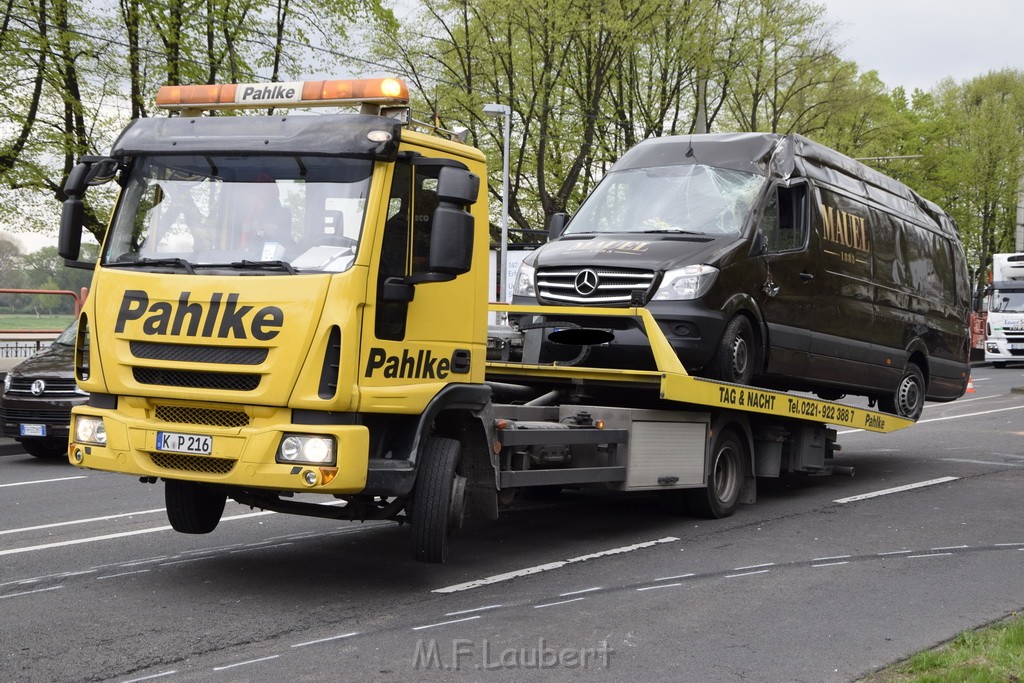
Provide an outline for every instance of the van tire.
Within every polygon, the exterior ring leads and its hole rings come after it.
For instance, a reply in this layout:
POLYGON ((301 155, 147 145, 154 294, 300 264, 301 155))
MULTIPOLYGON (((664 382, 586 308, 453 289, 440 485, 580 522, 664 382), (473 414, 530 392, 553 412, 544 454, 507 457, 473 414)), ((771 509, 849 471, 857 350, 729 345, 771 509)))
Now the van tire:
POLYGON ((994 361, 992 364, 994 369, 1002 369, 1006 367, 1008 363, 999 361, 994 361))
POLYGON ((226 494, 202 483, 176 480, 165 480, 165 503, 168 520, 175 531, 188 534, 204 534, 212 532, 218 525, 223 513, 226 502, 226 494))
POLYGON ((432 437, 427 439, 421 451, 418 472, 410 508, 413 554, 414 560, 432 563, 444 563, 448 554, 451 532, 461 527, 464 515, 466 479, 458 474, 457 470, 461 456, 461 443, 453 438, 432 437))
POLYGON ((27 454, 37 458, 54 460, 68 457, 68 444, 66 440, 48 439, 24 439, 19 441, 20 446, 24 449, 27 454))
POLYGON ((728 517, 734 513, 739 504, 747 472, 747 455, 737 434, 732 429, 723 429, 715 439, 708 474, 706 488, 694 489, 685 491, 687 502, 691 513, 703 517, 713 519, 728 517))
POLYGON ((738 384, 750 384, 756 372, 758 372, 759 346, 750 320, 745 315, 737 315, 728 322, 710 365, 711 379, 738 384))
POLYGON ((924 374, 916 363, 908 362, 904 369, 903 374, 894 392, 880 397, 879 402, 879 408, 883 411, 891 413, 904 418, 916 421, 922 414, 925 400, 926 386, 924 374))

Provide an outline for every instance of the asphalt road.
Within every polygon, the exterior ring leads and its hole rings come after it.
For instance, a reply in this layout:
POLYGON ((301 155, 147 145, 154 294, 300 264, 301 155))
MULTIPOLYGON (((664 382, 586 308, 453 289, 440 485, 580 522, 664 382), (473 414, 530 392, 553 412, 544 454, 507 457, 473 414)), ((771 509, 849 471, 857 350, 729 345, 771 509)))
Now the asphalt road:
POLYGON ((649 498, 565 493, 558 501, 520 503, 495 522, 470 523, 460 536, 447 566, 420 565, 409 560, 408 530, 389 523, 342 523, 264 513, 229 503, 225 518, 213 535, 185 537, 167 528, 161 486, 28 457, 10 441, 0 446, 0 528, 0 679, 7 681, 158 680, 562 680, 582 675, 613 680, 756 681, 853 681, 888 663, 1024 608, 1024 444, 1024 395, 1010 392, 1024 383, 1024 367, 974 369, 975 392, 952 404, 930 404, 918 425, 897 434, 841 433, 838 463, 855 467, 856 475, 760 482, 757 503, 722 521, 668 516, 649 498), (908 485, 912 488, 855 500, 846 499, 908 485))

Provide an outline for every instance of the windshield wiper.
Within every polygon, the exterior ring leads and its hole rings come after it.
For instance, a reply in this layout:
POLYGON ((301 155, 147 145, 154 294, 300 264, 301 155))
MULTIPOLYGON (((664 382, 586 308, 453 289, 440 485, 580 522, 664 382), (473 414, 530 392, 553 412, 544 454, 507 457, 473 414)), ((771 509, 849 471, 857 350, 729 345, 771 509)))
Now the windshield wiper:
POLYGON ((665 228, 663 229, 653 229, 643 230, 642 233, 647 234, 662 234, 667 233, 678 234, 707 235, 708 233, 700 231, 695 231, 676 228, 665 228))
POLYGON ((292 276, 298 272, 289 262, 280 260, 254 261, 244 259, 240 261, 230 263, 229 266, 233 268, 240 269, 265 270, 283 270, 292 276))
POLYGON ((104 264, 107 267, 126 267, 149 266, 177 266, 182 268, 189 274, 195 274, 194 268, 192 263, 182 258, 141 258, 131 261, 126 261, 112 262, 104 264))

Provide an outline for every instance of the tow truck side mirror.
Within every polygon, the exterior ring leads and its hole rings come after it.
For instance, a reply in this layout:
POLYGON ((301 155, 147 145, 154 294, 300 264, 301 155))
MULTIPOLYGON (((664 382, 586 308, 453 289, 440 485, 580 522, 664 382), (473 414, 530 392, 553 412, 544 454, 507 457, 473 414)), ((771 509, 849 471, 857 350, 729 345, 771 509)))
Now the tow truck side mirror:
POLYGON ((449 279, 468 272, 471 266, 474 236, 474 217, 464 208, 476 202, 479 191, 479 177, 467 170, 453 167, 445 167, 440 170, 437 188, 438 207, 434 212, 429 255, 429 271, 449 279))
POLYGON ((84 206, 82 198, 87 186, 87 179, 93 165, 87 161, 83 161, 75 166, 69 174, 63 189, 66 196, 62 209, 58 246, 58 252, 61 257, 69 261, 77 261, 80 254, 82 231, 84 224, 84 206))

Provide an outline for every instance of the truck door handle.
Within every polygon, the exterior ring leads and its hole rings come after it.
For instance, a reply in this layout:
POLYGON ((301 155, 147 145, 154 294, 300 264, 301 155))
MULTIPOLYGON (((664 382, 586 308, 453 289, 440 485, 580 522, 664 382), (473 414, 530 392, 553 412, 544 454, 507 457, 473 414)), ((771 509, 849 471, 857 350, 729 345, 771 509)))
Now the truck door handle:
POLYGON ((804 271, 799 274, 800 279, 806 282, 810 281, 814 279, 814 274, 804 271))

